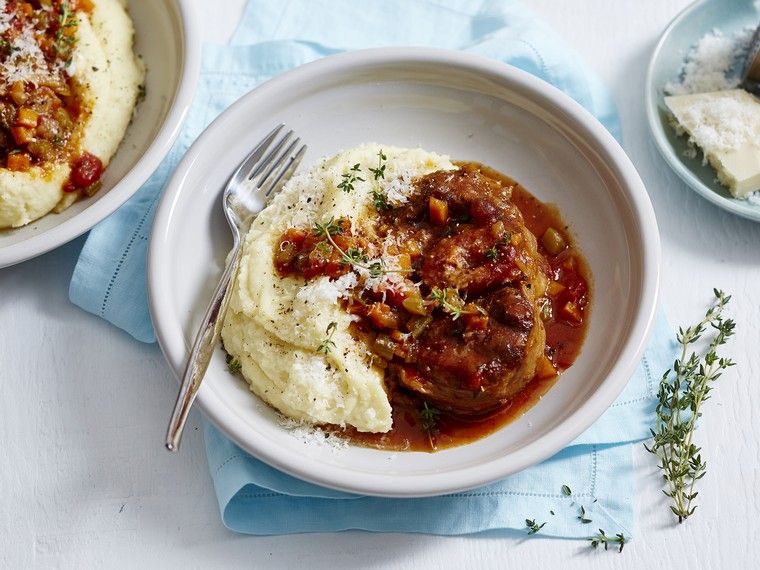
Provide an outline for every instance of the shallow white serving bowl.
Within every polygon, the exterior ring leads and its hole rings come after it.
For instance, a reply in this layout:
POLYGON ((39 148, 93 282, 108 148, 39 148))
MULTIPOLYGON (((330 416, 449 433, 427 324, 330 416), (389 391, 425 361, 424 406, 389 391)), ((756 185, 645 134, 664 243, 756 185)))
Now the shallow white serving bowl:
POLYGON ((468 445, 431 454, 387 452, 351 446, 345 450, 305 444, 279 425, 275 413, 252 395, 241 380, 227 372, 221 350, 217 351, 198 395, 201 408, 227 435, 256 457, 295 476, 325 486, 363 494, 404 497, 442 494, 486 484, 546 459, 568 444, 606 410, 634 372, 646 343, 657 299, 660 256, 658 228, 645 188, 623 150, 598 121, 565 94, 526 73, 497 62, 457 52, 412 48, 364 50, 330 57, 282 75, 249 93, 218 118, 189 150, 170 182, 155 219, 149 254, 149 284, 151 311, 161 347, 177 374, 182 373, 193 336, 224 263, 231 240, 219 206, 222 184, 253 145, 279 121, 293 127, 310 147, 303 164, 364 142, 421 147, 460 159, 481 161, 520 181, 540 199, 558 204, 592 267, 594 292, 588 338, 579 359, 537 405, 521 418, 488 437, 468 445))
POLYGON ((192 101, 200 66, 200 52, 201 40, 192 0, 165 0, 157 1, 129 0, 128 8, 136 29, 135 47, 146 66, 146 97, 138 106, 136 114, 117 152, 103 175, 103 187, 95 196, 81 200, 60 214, 50 214, 22 228, 0 231, 0 268, 26 260, 51 250, 84 233, 112 213, 132 196, 155 170, 168 152, 177 136, 192 101))

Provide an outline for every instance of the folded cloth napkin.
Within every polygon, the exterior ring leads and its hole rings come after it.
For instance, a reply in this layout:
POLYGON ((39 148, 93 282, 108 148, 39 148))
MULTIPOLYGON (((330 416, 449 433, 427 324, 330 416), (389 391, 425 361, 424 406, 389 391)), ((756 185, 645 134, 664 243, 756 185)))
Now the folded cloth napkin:
MULTIPOLYGON (((153 176, 131 201, 91 231, 72 277, 70 295, 73 302, 146 342, 156 341, 147 308, 145 267, 147 242, 155 207, 167 178, 182 154, 208 123, 239 96, 273 76, 314 59, 346 50, 367 47, 409 44, 453 48, 484 55, 524 69, 564 90, 598 117, 615 136, 620 136, 616 112, 610 97, 598 80, 554 34, 521 4, 511 0, 383 0, 292 0, 285 2, 250 0, 230 46, 204 46, 203 68, 196 98, 178 142, 153 176)), ((397 500, 360 497, 312 485, 284 474, 249 456, 206 421, 204 431, 211 473, 225 525, 236 531, 255 534, 276 534, 354 529, 456 534, 496 531, 524 532, 527 518, 546 523, 539 535, 562 537, 587 537, 597 528, 631 535, 633 528, 633 490, 631 445, 623 445, 647 437, 654 405, 657 376, 672 362, 673 347, 668 326, 661 318, 639 369, 614 405, 570 446, 546 462, 483 488, 441 497, 397 500), (581 504, 594 524, 582 524, 577 518, 581 504), (572 490, 571 498, 561 493, 563 484, 572 490)))

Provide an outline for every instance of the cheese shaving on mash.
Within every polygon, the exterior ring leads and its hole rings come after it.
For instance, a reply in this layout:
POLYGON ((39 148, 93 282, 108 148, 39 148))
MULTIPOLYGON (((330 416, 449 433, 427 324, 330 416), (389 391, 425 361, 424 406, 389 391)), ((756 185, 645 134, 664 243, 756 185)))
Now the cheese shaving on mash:
MULTIPOLYGON (((341 308, 339 299, 347 296, 362 276, 353 271, 333 280, 323 276, 307 280, 297 274, 280 278, 274 265, 273 255, 283 233, 291 227, 310 227, 329 219, 348 219, 355 228, 369 227, 368 217, 373 215, 373 191, 381 190, 391 205, 405 203, 414 190, 412 179, 435 171, 456 169, 448 157, 424 151, 367 144, 320 161, 309 170, 295 175, 256 218, 245 240, 239 271, 233 289, 222 332, 225 350, 241 363, 243 375, 255 394, 290 418, 316 424, 349 425, 363 432, 388 432, 392 426, 391 407, 384 385, 382 369, 373 365, 374 360, 366 344, 350 335, 349 327, 356 318, 341 308), (384 178, 377 180, 365 175, 354 181, 350 194, 338 187, 354 164, 373 165, 381 149, 387 158, 384 178), (335 323, 331 338, 334 345, 326 355, 318 350, 331 323, 335 323)), ((394 260, 384 252, 377 252, 385 266, 393 267, 394 260)), ((394 278, 392 272, 379 277, 364 279, 365 286, 372 286, 373 279, 394 278)))

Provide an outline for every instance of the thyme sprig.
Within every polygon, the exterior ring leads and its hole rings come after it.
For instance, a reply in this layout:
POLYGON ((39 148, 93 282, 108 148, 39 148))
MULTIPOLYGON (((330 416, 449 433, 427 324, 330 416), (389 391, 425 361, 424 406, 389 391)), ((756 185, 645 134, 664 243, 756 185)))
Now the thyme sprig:
POLYGON ((54 47, 58 54, 69 59, 72 51, 76 43, 76 35, 72 32, 78 25, 76 13, 71 10, 71 5, 67 2, 62 2, 60 6, 60 13, 58 17, 58 28, 56 32, 54 47))
POLYGON ((384 211, 390 209, 390 205, 388 201, 387 196, 381 190, 377 189, 372 189, 371 195, 374 207, 379 211, 384 211))
POLYGON ((341 175, 342 180, 337 187, 347 193, 349 193, 354 190, 354 184, 358 181, 364 181, 366 180, 358 175, 361 170, 360 163, 356 163, 350 168, 348 172, 341 175))
POLYGON ((423 402, 423 406, 420 410, 421 425, 422 429, 426 432, 431 448, 436 450, 436 446, 433 439, 433 435, 437 431, 440 418, 440 411, 434 407, 430 407, 427 402, 423 402))
POLYGON ((618 552, 622 552, 626 541, 626 539, 623 533, 618 533, 613 536, 606 535, 604 530, 600 529, 599 530, 598 534, 590 538, 591 547, 596 549, 599 545, 603 545, 604 549, 608 551, 608 546, 611 544, 619 545, 618 552))
POLYGON ((229 371, 233 374, 239 373, 242 369, 242 365, 240 361, 236 358, 229 354, 226 354, 226 363, 229 371))
POLYGON ((332 321, 328 325, 325 332, 327 336, 322 341, 318 347, 316 352, 328 355, 336 345, 332 339, 336 329, 337 329, 337 322, 332 321))
POLYGON ((368 256, 358 248, 353 247, 343 250, 332 237, 343 233, 343 229, 340 223, 331 217, 328 221, 321 223, 316 223, 312 230, 317 237, 323 238, 339 253, 342 263, 367 270, 369 273, 370 277, 378 277, 385 274, 394 273, 412 273, 413 269, 391 269, 387 268, 384 262, 380 260, 370 262, 368 256))
POLYGON ((715 301, 700 322, 686 329, 680 328, 676 338, 681 347, 680 357, 675 361, 672 369, 665 372, 661 378, 656 409, 657 420, 655 428, 650 430, 653 438, 651 446, 645 445, 646 450, 660 458, 659 467, 666 481, 666 490, 662 491, 672 499, 671 511, 681 523, 695 512, 696 507, 693 503, 698 494, 695 490, 696 482, 706 474, 706 465, 701 456, 701 448, 693 443, 693 433, 703 405, 709 397, 714 382, 721 376, 723 371, 735 364, 731 359, 718 356, 717 350, 734 334, 735 322, 731 319, 724 319, 723 312, 731 297, 714 288, 715 301), (690 349, 708 331, 714 333, 702 357, 690 349))
POLYGON ((387 157, 381 148, 377 154, 378 158, 378 164, 377 168, 369 168, 369 170, 374 176, 374 180, 384 179, 385 177, 386 163, 387 157))
POLYGON ((428 297, 439 304, 445 312, 451 315, 453 320, 459 319, 462 315, 469 314, 474 314, 480 311, 476 309, 467 309, 465 304, 459 296, 456 290, 446 288, 444 289, 434 288, 428 297))
POLYGON ((546 522, 541 523, 540 525, 533 519, 527 519, 526 517, 525 521, 528 532, 529 535, 536 534, 545 526, 546 522))

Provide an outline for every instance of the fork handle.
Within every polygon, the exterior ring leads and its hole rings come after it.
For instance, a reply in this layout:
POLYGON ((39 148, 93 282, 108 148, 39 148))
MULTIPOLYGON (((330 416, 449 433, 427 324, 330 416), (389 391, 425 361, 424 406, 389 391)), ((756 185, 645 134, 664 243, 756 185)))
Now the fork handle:
POLYGON ((214 292, 212 300, 208 307, 201 327, 198 332, 194 342, 189 360, 183 376, 180 389, 168 429, 165 445, 169 451, 177 451, 187 416, 200 386, 212 356, 221 331, 221 327, 229 300, 232 280, 237 271, 241 256, 242 248, 238 241, 234 246, 219 283, 214 292))

